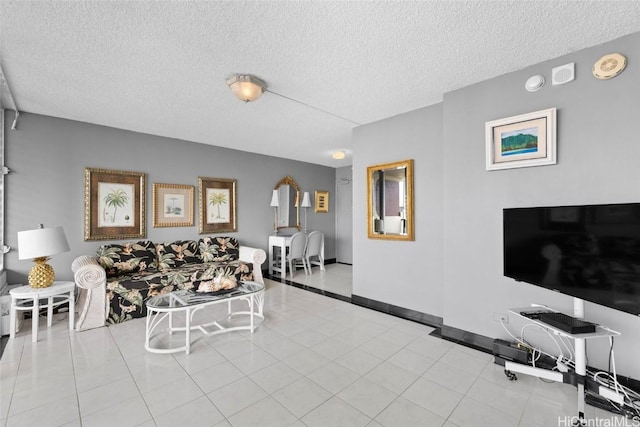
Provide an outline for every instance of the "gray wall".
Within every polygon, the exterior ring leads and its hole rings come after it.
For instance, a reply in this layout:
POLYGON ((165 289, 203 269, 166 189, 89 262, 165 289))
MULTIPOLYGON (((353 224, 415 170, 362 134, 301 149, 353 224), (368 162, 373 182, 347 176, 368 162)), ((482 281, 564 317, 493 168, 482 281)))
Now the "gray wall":
MULTIPOLYGON (((581 51, 446 94, 441 105, 415 111, 358 128, 354 134, 354 294, 443 317, 445 325, 490 337, 508 337, 500 324, 493 320, 493 313, 506 313, 508 308, 540 303, 571 313, 573 298, 505 278, 502 273, 502 209, 507 207, 574 204, 640 202, 640 145, 638 141, 637 121, 640 110, 640 33, 609 43, 581 51), (485 168, 484 122, 552 107, 558 108, 558 165, 487 172, 485 168), (370 241, 366 234, 365 174, 367 165, 406 159, 415 158, 415 188, 416 242, 370 241), (619 52, 628 56, 628 68, 616 78, 606 81, 597 80, 590 74, 593 63, 603 54, 619 52), (560 86, 551 86, 551 68, 570 62, 576 63, 576 81, 560 86), (529 93, 524 90, 525 79, 537 73, 545 75, 547 83, 539 92, 529 93)), ((586 318, 622 332, 615 345, 618 373, 640 379, 640 365, 636 362, 640 348, 640 318, 592 303, 585 303, 586 318)), ((607 367, 608 339, 589 341, 588 361, 591 366, 607 367)), ((550 344, 542 333, 533 331, 526 337, 546 347, 550 344)), ((509 326, 517 335, 524 323, 510 315, 509 326)))
POLYGON ((336 259, 338 263, 353 264, 353 197, 352 166, 348 166, 336 169, 336 212, 336 259))
MULTIPOLYGON (((525 306, 533 302, 546 304, 572 313, 573 298, 502 277, 502 208, 509 207, 628 202, 640 202, 640 151, 637 122, 640 111, 640 53, 640 33, 607 44, 584 50, 450 93, 444 97, 444 231, 445 239, 444 264, 444 320, 447 325, 491 337, 506 335, 499 324, 493 321, 492 312, 504 313, 508 307, 525 306), (543 109, 552 107, 558 108, 557 142, 558 146, 558 165, 487 172, 484 163, 484 123, 488 121, 543 109), (591 74, 591 67, 598 58, 610 52, 621 52, 629 57, 627 69, 616 78, 606 81, 597 80, 591 74), (576 81, 562 86, 551 86, 551 68, 575 61, 576 81), (539 92, 525 92, 524 83, 529 76, 542 73, 548 82, 539 92)), ((587 302, 585 306, 586 317, 620 331, 622 335, 616 342, 616 357, 619 373, 640 379, 640 365, 636 362, 640 345, 640 318, 587 302)), ((607 366, 608 341, 603 339, 589 342, 589 364, 603 368, 607 366)), ((519 332, 520 322, 511 318, 513 328, 519 332)))
MULTIPOLYGON (((146 210, 147 238, 154 241, 198 238, 197 176, 237 179, 238 213, 238 233, 227 233, 237 237, 242 244, 267 249, 268 235, 272 233, 274 216, 270 203, 273 186, 284 176, 289 175, 298 183, 302 191, 331 190, 335 187, 335 169, 317 165, 122 130, 62 119, 25 113, 20 115, 17 131, 9 130, 10 120, 6 120, 6 164, 12 171, 6 178, 6 243, 15 249, 4 257, 9 283, 26 283, 26 274, 32 263, 18 260, 17 231, 35 228, 40 223, 50 226, 63 226, 72 251, 54 256, 50 262, 59 280, 72 279, 70 265, 75 257, 82 254, 93 254, 103 242, 83 240, 84 203, 84 168, 89 167, 142 172, 146 173, 146 210), (152 228, 152 186, 153 182, 195 185, 195 223, 193 227, 152 228)), ((325 232, 325 258, 335 258, 335 193, 330 191, 330 213, 317 214, 308 209, 309 227, 325 232)))
POLYGON ((354 258, 353 281, 353 294, 359 296, 442 317, 442 283, 443 277, 442 236, 443 176, 442 147, 442 105, 440 104, 411 112, 358 128, 354 132, 353 144, 354 158, 353 166, 354 190, 353 248, 354 258), (414 183, 415 241, 369 240, 367 236, 366 169, 369 165, 399 161, 414 158, 414 183))

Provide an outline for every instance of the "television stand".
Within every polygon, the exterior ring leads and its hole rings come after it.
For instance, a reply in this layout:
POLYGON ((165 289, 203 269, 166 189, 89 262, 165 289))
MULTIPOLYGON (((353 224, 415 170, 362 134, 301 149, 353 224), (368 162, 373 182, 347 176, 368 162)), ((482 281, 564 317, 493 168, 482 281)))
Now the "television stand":
MULTIPOLYGON (((580 426, 586 425, 584 420, 585 406, 586 360, 586 340, 590 339, 611 337, 620 335, 620 333, 600 325, 595 325, 595 331, 586 333, 571 333, 546 323, 539 319, 528 317, 528 313, 544 311, 557 312, 557 311, 545 306, 533 304, 529 307, 519 308, 513 308, 509 310, 510 313, 549 330, 558 335, 573 339, 575 344, 575 373, 571 375, 574 379, 569 379, 569 375, 547 369, 533 367, 529 365, 511 361, 505 361, 505 372, 516 372, 558 382, 575 384, 577 388, 578 410, 578 415, 573 425, 580 426)), ((573 318, 584 319, 584 301, 574 297, 574 309, 573 318)), ((612 398, 616 393, 605 387, 600 386, 599 394, 606 394, 606 398, 612 398)))

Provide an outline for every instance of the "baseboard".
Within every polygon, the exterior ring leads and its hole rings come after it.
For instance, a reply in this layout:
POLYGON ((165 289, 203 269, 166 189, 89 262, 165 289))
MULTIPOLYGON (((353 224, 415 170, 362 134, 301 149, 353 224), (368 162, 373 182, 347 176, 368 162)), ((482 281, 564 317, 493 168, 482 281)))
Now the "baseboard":
POLYGON ((0 336, 0 358, 2 357, 4 350, 7 344, 9 339, 9 335, 5 335, 7 336, 0 336))
POLYGON ((270 276, 268 272, 263 274, 263 277, 270 280, 282 283, 301 289, 311 292, 319 294, 346 302, 351 302, 351 298, 347 296, 342 295, 332 292, 310 286, 298 283, 292 281, 287 279, 283 279, 278 276, 270 276))
POLYGON ((438 328, 442 326, 442 318, 417 311, 378 301, 356 295, 351 295, 351 302, 356 305, 371 309, 405 319, 433 327, 438 328))
POLYGON ((636 392, 640 393, 640 380, 639 380, 629 377, 617 375, 616 377, 618 381, 620 384, 633 390, 636 392))
POLYGON ((492 354, 493 352, 493 344, 494 338, 491 338, 464 330, 445 325, 444 324, 439 332, 441 338, 487 353, 492 354))
MULTIPOLYGON (((278 281, 279 278, 273 278, 276 276, 270 276, 268 272, 268 268, 261 269, 263 277, 278 281)), ((336 258, 332 258, 330 259, 325 259, 324 262, 325 265, 333 264, 337 263, 336 258)), ((347 265, 352 265, 350 264, 344 264, 347 265)), ((341 263, 339 264, 343 264, 345 263, 341 263)))

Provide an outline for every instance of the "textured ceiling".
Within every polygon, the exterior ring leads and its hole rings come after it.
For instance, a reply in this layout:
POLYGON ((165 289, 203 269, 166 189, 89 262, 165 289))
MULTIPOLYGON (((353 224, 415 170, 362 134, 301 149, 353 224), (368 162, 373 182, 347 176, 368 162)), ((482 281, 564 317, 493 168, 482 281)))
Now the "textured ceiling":
MULTIPOLYGON (((300 1, 296 2, 208 1, 116 1, 0 1, 0 59, 18 110, 337 167, 351 164, 351 131, 355 127, 442 101, 443 93, 587 47, 593 46, 640 30, 640 1, 434 1, 408 2, 300 1), (234 98, 224 82, 231 73, 251 73, 267 81, 269 89, 285 97, 266 92, 257 102, 245 104, 234 98), (329 152, 342 148, 349 154, 345 160, 332 160, 329 152)), ((1 100, 4 108, 13 108, 4 89, 1 100)))

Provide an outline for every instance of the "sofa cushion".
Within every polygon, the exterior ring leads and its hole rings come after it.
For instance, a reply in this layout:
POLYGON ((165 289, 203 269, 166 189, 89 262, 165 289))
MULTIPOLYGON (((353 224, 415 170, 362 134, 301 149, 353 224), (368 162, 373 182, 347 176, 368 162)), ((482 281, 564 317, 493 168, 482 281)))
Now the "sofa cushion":
POLYGON ((113 277, 121 275, 143 271, 156 269, 156 251, 155 246, 151 241, 145 240, 146 241, 130 242, 123 244, 111 244, 102 246, 97 250, 98 261, 105 270, 108 277, 113 277))
POLYGON ((200 257, 203 262, 234 261, 239 259, 239 247, 238 240, 233 237, 207 237, 199 240, 198 244, 199 248, 200 257))
POLYGON ((171 268, 179 267, 185 264, 201 263, 201 259, 198 255, 198 245, 196 241, 192 240, 181 240, 177 241, 161 243, 156 245, 156 249, 158 258, 158 269, 165 270, 171 268))

